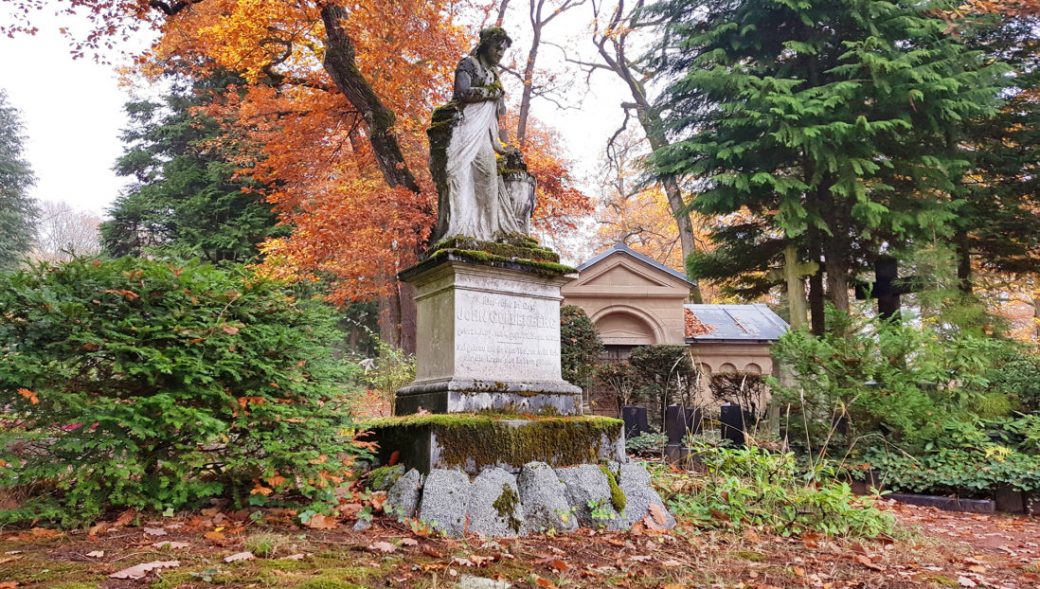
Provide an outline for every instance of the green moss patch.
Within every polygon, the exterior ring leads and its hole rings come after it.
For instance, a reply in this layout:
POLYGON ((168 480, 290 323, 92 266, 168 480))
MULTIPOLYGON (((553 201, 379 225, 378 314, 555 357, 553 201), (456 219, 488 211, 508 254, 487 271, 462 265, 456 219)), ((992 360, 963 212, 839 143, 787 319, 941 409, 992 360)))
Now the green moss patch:
MULTIPOLYGON (((416 436, 430 434, 435 438, 439 453, 438 467, 460 467, 469 470, 500 464, 520 465, 535 461, 546 462, 554 467, 599 462, 602 456, 610 455, 624 425, 620 420, 593 416, 571 417, 535 417, 527 418, 481 414, 436 414, 432 415, 416 415, 368 421, 365 426, 373 430, 389 429, 400 443, 416 436)), ((376 432, 382 440, 384 433, 376 432)))
POLYGON ((509 528, 515 532, 519 532, 522 524, 522 521, 515 517, 515 511, 520 499, 518 495, 509 484, 504 484, 502 494, 492 505, 496 510, 500 517, 509 521, 509 528))
POLYGON ((400 275, 403 279, 422 271, 448 261, 457 261, 503 268, 523 270, 540 275, 553 277, 576 272, 573 267, 544 259, 536 259, 506 256, 478 250, 471 250, 450 248, 435 251, 430 254, 425 261, 407 270, 400 275))
POLYGON ((617 481, 617 478, 614 472, 604 465, 600 465, 600 468, 607 478, 611 496, 611 502, 613 507, 619 514, 623 512, 627 504, 627 498, 624 492, 620 487, 617 481))
POLYGON ((384 466, 376 468, 369 472, 367 486, 370 490, 377 491, 388 491, 406 471, 403 465, 395 465, 393 466, 384 466))

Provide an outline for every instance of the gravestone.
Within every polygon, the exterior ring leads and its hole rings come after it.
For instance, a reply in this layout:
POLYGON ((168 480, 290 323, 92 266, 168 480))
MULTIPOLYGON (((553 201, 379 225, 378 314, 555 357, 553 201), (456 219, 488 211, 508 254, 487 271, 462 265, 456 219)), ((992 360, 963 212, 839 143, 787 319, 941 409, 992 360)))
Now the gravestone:
MULTIPOLYGON (((396 393, 396 417, 369 421, 364 426, 375 434, 382 464, 403 464, 409 472, 390 491, 397 512, 415 511, 417 517, 442 533, 456 537, 471 532, 492 536, 511 536, 535 531, 572 529, 576 522, 619 530, 625 494, 608 464, 627 464, 622 420, 582 415, 582 390, 562 378, 560 327, 561 286, 576 277, 574 269, 559 263, 559 255, 526 235, 536 188, 517 149, 502 146, 495 128, 504 105, 495 67, 511 40, 500 27, 481 30, 479 46, 458 63, 452 102, 436 110, 430 130, 431 170, 439 195, 437 241, 416 265, 401 272, 398 279, 414 288, 416 305, 416 380, 396 393), (545 489, 532 490, 534 480, 546 482, 545 489)), ((642 465, 631 465, 625 485, 643 499, 655 498, 642 465)), ((647 515, 636 509, 623 522, 637 521, 647 515)), ((647 500, 634 504, 649 511, 647 500)))
POLYGON ((626 438, 630 439, 649 432, 648 417, 647 409, 645 407, 633 406, 626 406, 622 408, 622 419, 625 425, 624 428, 626 438))
POLYGON ((755 424, 754 414, 743 410, 739 405, 731 404, 723 404, 720 408, 720 421, 721 437, 732 442, 736 446, 740 447, 745 445, 746 439, 746 431, 755 424))

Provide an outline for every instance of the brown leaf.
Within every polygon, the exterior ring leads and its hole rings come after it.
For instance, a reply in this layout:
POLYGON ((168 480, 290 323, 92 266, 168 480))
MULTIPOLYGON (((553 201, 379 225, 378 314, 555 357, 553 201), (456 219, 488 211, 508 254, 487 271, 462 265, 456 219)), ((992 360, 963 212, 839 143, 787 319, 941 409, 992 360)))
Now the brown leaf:
POLYGON ((90 528, 88 532, 88 536, 92 538, 97 536, 99 534, 104 533, 108 529, 110 524, 106 522, 99 522, 90 528))
POLYGON ((400 540, 400 545, 410 547, 414 547, 418 545, 418 541, 411 538, 404 538, 400 540))
POLYGON ((236 562, 254 560, 255 556, 250 552, 246 551, 233 554, 226 557, 222 560, 226 563, 232 563, 236 562))
POLYGON ((660 526, 666 526, 668 519, 668 514, 662 506, 656 503, 651 503, 649 506, 649 513, 653 516, 653 520, 660 526))
POLYGON ((32 528, 30 532, 30 537, 38 539, 47 539, 60 537, 64 535, 62 532, 47 528, 38 528, 32 528))
POLYGON ((4 582, 0 582, 0 589, 14 589, 18 586, 18 582, 14 581, 6 581, 4 582))
POLYGON ((230 325, 224 325, 222 328, 223 332, 229 335, 235 335, 239 333, 240 329, 237 327, 230 325))
POLYGON ((381 542, 376 542, 368 546, 368 550, 374 552, 379 552, 387 554, 394 553, 397 549, 397 547, 390 543, 383 541, 379 541, 381 542))
POLYGON ((167 531, 162 528, 156 528, 145 527, 143 530, 144 534, 148 536, 159 537, 167 535, 167 531))
POLYGON ((536 586, 548 589, 556 589, 556 585, 551 581, 547 579, 534 575, 532 579, 536 586))
POLYGON ((97 550, 86 553, 88 554, 85 555, 90 558, 103 558, 105 554, 106 553, 102 550, 97 550))
POLYGON ((175 568, 180 566, 179 561, 154 561, 133 566, 109 575, 110 578, 139 580, 147 576, 149 572, 166 568, 175 568))
POLYGON ((170 549, 174 550, 179 549, 185 549, 191 547, 187 542, 166 541, 152 543, 152 547, 158 549, 170 549))
POLYGON ((551 561, 550 566, 558 572, 565 572, 572 567, 566 562, 557 558, 556 560, 551 561))
POLYGON ((119 516, 114 523, 115 526, 125 526, 132 522, 136 518, 137 514, 136 510, 132 509, 128 509, 119 516))
POLYGON ((882 571, 884 568, 876 564, 868 557, 862 554, 854 554, 854 560, 859 563, 868 568, 878 571, 882 571))
POLYGON ((336 519, 332 517, 320 514, 315 514, 304 524, 311 529, 322 529, 327 530, 336 529, 339 525, 336 519))
POLYGON ((422 544, 420 550, 421 548, 422 553, 433 558, 444 558, 444 554, 428 544, 422 544))

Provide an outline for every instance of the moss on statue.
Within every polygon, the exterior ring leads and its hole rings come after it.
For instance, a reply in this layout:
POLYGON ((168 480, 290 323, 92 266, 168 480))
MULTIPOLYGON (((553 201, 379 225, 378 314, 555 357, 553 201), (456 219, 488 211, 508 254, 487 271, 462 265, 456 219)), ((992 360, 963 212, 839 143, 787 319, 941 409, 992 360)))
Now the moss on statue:
POLYGON ((499 516, 508 521, 509 528, 515 532, 519 532, 522 524, 522 521, 515 517, 516 506, 520 503, 520 499, 518 495, 509 484, 503 484, 503 489, 502 493, 499 497, 492 505, 496 510, 499 516))
POLYGON ((627 498, 624 492, 618 483, 616 474, 605 465, 600 465, 601 470, 607 478, 611 496, 611 503, 615 511, 620 514, 623 513, 627 503, 627 498))

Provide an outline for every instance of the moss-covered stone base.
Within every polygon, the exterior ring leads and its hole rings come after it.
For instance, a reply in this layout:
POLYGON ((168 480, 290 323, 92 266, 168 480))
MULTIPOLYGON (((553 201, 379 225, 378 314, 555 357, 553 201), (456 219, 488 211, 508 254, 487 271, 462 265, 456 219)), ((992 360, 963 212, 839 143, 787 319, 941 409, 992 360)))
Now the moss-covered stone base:
POLYGON ((380 446, 379 453, 383 464, 388 463, 395 451, 399 461, 409 468, 415 468, 425 473, 434 468, 458 468, 475 475, 486 467, 497 466, 515 473, 527 462, 542 462, 558 467, 625 459, 621 420, 599 417, 549 417, 535 418, 504 415, 462 414, 434 414, 383 419, 366 422, 365 426, 373 431, 380 446))
POLYGON ((536 239, 520 234, 501 234, 493 241, 482 241, 463 236, 449 236, 432 245, 419 263, 399 274, 403 281, 441 263, 452 261, 459 261, 501 268, 515 269, 543 275, 556 276, 574 273, 576 270, 572 267, 559 263, 560 255, 548 248, 540 246, 536 239))

